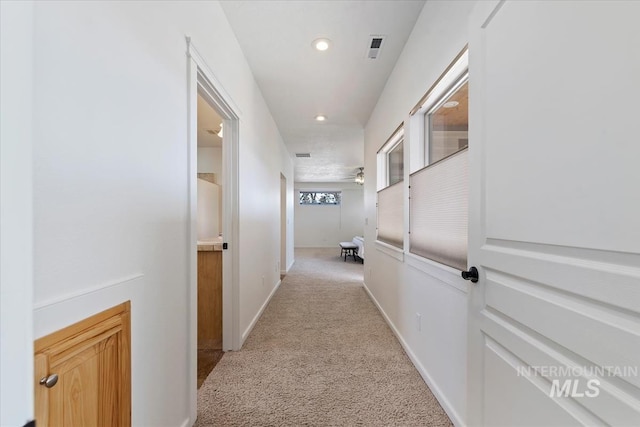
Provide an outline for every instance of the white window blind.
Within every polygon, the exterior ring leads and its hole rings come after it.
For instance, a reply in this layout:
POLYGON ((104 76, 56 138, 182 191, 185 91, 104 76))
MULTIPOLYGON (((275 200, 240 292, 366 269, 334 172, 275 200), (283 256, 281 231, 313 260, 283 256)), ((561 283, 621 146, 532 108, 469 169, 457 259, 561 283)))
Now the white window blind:
POLYGON ((468 149, 464 149, 436 163, 430 165, 410 175, 410 252, 460 270, 467 270, 468 202, 468 149))
POLYGON ((403 182, 395 184, 378 191, 378 213, 377 217, 378 221, 377 240, 381 241, 399 248, 403 248, 403 210, 404 206, 403 199, 403 182))

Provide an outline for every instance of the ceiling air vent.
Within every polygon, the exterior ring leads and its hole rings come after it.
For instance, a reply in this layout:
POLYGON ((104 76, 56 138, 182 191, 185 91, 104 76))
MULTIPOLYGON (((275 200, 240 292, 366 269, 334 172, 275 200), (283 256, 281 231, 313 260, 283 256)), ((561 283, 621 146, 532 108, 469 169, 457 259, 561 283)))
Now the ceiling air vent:
POLYGON ((309 158, 311 157, 310 153, 295 153, 295 156, 298 158, 309 158))
POLYGON ((371 36, 369 43, 368 49, 367 58, 372 59, 377 59, 384 42, 384 36, 371 36))

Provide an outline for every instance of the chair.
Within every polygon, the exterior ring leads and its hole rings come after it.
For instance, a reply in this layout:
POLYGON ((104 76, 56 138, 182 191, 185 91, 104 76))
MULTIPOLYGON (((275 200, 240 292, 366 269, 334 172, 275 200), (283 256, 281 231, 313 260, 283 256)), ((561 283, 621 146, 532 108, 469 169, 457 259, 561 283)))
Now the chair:
POLYGON ((356 253, 357 257, 360 258, 361 262, 364 263, 364 254, 365 250, 364 243, 364 237, 360 236, 355 236, 352 240, 352 242, 358 246, 356 253))
POLYGON ((344 256, 344 260, 346 263, 346 259, 349 255, 353 256, 354 261, 356 261, 356 258, 358 246, 352 242, 340 242, 339 244, 341 248, 341 252, 340 257, 344 256))

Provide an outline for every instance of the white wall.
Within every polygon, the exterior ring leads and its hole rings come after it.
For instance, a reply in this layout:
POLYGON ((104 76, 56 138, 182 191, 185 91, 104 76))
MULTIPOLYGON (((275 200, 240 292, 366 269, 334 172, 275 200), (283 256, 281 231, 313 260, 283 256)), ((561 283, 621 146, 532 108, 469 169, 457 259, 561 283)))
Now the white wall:
MULTIPOLYGON (((409 355, 455 424, 464 424, 466 405, 466 313, 467 295, 464 289, 450 285, 456 278, 452 271, 414 262, 408 255, 387 250, 376 243, 376 183, 372 180, 365 180, 365 214, 368 224, 365 228, 365 236, 367 260, 365 267, 365 286, 399 337, 409 355), (422 315, 422 329, 417 328, 416 312, 422 315)), ((372 171, 376 170, 376 153, 401 122, 408 120, 410 111, 467 43, 468 17, 474 1, 437 2, 427 1, 418 20, 365 128, 365 170, 372 171)), ((407 151, 405 165, 410 155, 407 151)), ((405 168, 405 179, 409 171, 405 168)))
POLYGON ((354 183, 306 183, 296 182, 294 194, 295 204, 295 247, 337 247, 340 241, 351 241, 354 236, 362 236, 364 231, 364 208, 363 187, 354 183), (299 190, 313 190, 342 191, 341 205, 299 205, 299 190))
POLYGON ((221 189, 219 185, 201 179, 197 179, 197 237, 198 241, 217 239, 222 232, 220 225, 220 195, 221 189))
POLYGON ((218 80, 240 110, 240 194, 239 241, 240 265, 240 330, 245 330, 278 282, 280 173, 293 177, 292 161, 218 2, 49 2, 35 2, 34 99, 34 226, 35 238, 34 331, 37 338, 126 299, 132 299, 132 333, 133 425, 176 426, 189 422, 187 363, 188 230, 187 109, 187 63, 185 35, 189 35, 218 80))
POLYGON ((0 229, 0 426, 21 426, 33 418, 33 285, 32 180, 33 72, 33 2, 11 2, 1 1, 0 7, 0 229))
POLYGON ((217 173, 221 178, 222 170, 222 147, 198 147, 197 152, 197 169, 198 173, 217 173))

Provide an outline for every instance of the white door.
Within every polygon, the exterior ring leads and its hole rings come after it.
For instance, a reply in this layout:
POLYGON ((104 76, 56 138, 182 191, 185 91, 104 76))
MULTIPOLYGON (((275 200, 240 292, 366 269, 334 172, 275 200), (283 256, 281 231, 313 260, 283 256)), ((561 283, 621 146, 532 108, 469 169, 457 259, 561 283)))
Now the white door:
POLYGON ((640 2, 579 1, 518 1, 496 2, 480 1, 470 21, 470 207, 469 266, 477 265, 481 278, 471 289, 469 309, 468 424, 492 426, 611 425, 640 426, 640 177, 640 2))

